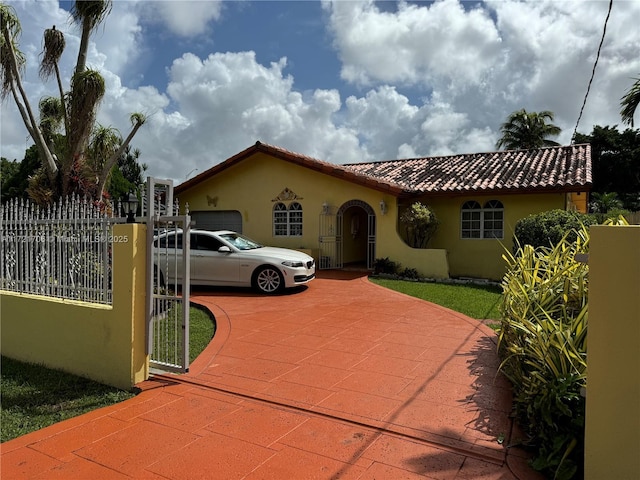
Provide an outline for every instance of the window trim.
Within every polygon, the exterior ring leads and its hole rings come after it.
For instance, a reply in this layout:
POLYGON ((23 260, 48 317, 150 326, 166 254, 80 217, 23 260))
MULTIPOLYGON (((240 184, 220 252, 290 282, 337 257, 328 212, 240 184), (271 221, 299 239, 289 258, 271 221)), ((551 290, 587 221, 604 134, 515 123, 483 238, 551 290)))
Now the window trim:
POLYGON ((499 200, 494 199, 486 201, 483 207, 477 200, 468 200, 461 206, 460 213, 460 239, 465 240, 500 240, 504 239, 504 204, 499 200), (486 228, 488 222, 492 228, 486 228), (495 234, 499 232, 499 235, 495 234))
POLYGON ((274 237, 303 237, 303 208, 300 202, 294 201, 287 205, 283 202, 276 202, 273 207, 272 211, 273 233, 274 237))

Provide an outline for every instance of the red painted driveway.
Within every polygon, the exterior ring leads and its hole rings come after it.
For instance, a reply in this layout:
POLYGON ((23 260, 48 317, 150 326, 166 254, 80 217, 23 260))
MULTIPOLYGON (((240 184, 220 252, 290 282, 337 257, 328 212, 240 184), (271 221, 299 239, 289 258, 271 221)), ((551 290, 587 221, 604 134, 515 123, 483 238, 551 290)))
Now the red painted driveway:
POLYGON ((509 446, 514 437, 509 384, 497 373, 496 336, 488 327, 461 314, 373 285, 362 273, 322 272, 307 288, 278 296, 259 296, 245 290, 221 290, 193 291, 192 300, 208 308, 216 317, 217 331, 213 341, 194 363, 188 375, 157 375, 140 386, 144 391, 132 400, 93 412, 2 444, 2 478, 182 479, 501 479, 537 480, 543 478, 527 467, 525 453, 509 446))

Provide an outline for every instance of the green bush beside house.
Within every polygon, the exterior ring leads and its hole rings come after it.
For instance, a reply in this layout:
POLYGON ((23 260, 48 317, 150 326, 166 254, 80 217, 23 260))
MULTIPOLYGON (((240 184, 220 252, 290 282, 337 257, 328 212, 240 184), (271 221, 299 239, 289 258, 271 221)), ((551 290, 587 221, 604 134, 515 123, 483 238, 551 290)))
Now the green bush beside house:
POLYGON ((587 253, 589 240, 588 226, 567 232, 554 247, 521 246, 514 255, 506 252, 505 257, 508 264, 508 271, 503 280, 502 317, 499 338, 499 351, 502 361, 500 368, 513 385, 515 414, 529 437, 527 443, 536 450, 532 466, 554 478, 570 479, 581 473, 584 446, 585 400, 580 391, 586 385, 588 265, 575 260, 575 255, 587 253))

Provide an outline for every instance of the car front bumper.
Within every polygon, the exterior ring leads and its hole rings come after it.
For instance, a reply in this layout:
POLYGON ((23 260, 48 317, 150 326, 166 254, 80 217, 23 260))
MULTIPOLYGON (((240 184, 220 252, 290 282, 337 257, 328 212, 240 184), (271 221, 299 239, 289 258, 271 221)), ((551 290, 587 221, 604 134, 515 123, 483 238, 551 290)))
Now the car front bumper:
POLYGON ((285 267, 282 270, 285 281, 285 288, 289 288, 305 284, 309 282, 315 278, 315 265, 310 268, 298 267, 299 268, 285 267))

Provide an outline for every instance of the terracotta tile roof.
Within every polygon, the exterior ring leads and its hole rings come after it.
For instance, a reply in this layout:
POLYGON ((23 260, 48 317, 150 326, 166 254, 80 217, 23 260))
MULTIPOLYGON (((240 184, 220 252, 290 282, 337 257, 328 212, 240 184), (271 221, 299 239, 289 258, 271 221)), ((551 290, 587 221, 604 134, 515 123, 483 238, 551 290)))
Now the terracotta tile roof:
POLYGON ((405 189, 414 193, 445 193, 554 190, 571 191, 590 188, 592 182, 591 171, 591 150, 588 144, 543 148, 536 150, 518 150, 386 161, 344 165, 357 172, 398 184, 405 189))
POLYGON ((268 144, 257 142, 250 147, 181 184, 176 187, 176 195, 259 152, 267 154, 298 165, 377 190, 399 196, 405 196, 425 193, 448 194, 471 192, 520 192, 546 190, 561 191, 581 191, 591 189, 591 150, 588 144, 543 148, 536 150, 508 151, 396 160, 340 165, 323 161, 268 144))
POLYGON ((250 147, 179 185, 175 189, 175 193, 178 194, 232 166, 259 152, 265 153, 285 161, 289 162, 339 178, 377 190, 395 195, 401 195, 407 193, 402 185, 384 179, 369 175, 344 166, 323 161, 287 150, 283 148, 259 142, 250 147))
POLYGON ((446 193, 549 190, 572 191, 591 188, 591 147, 587 144, 551 147, 536 150, 517 150, 438 157, 418 158, 380 162, 350 164, 345 166, 355 171, 401 185, 407 190, 417 193, 446 193))

